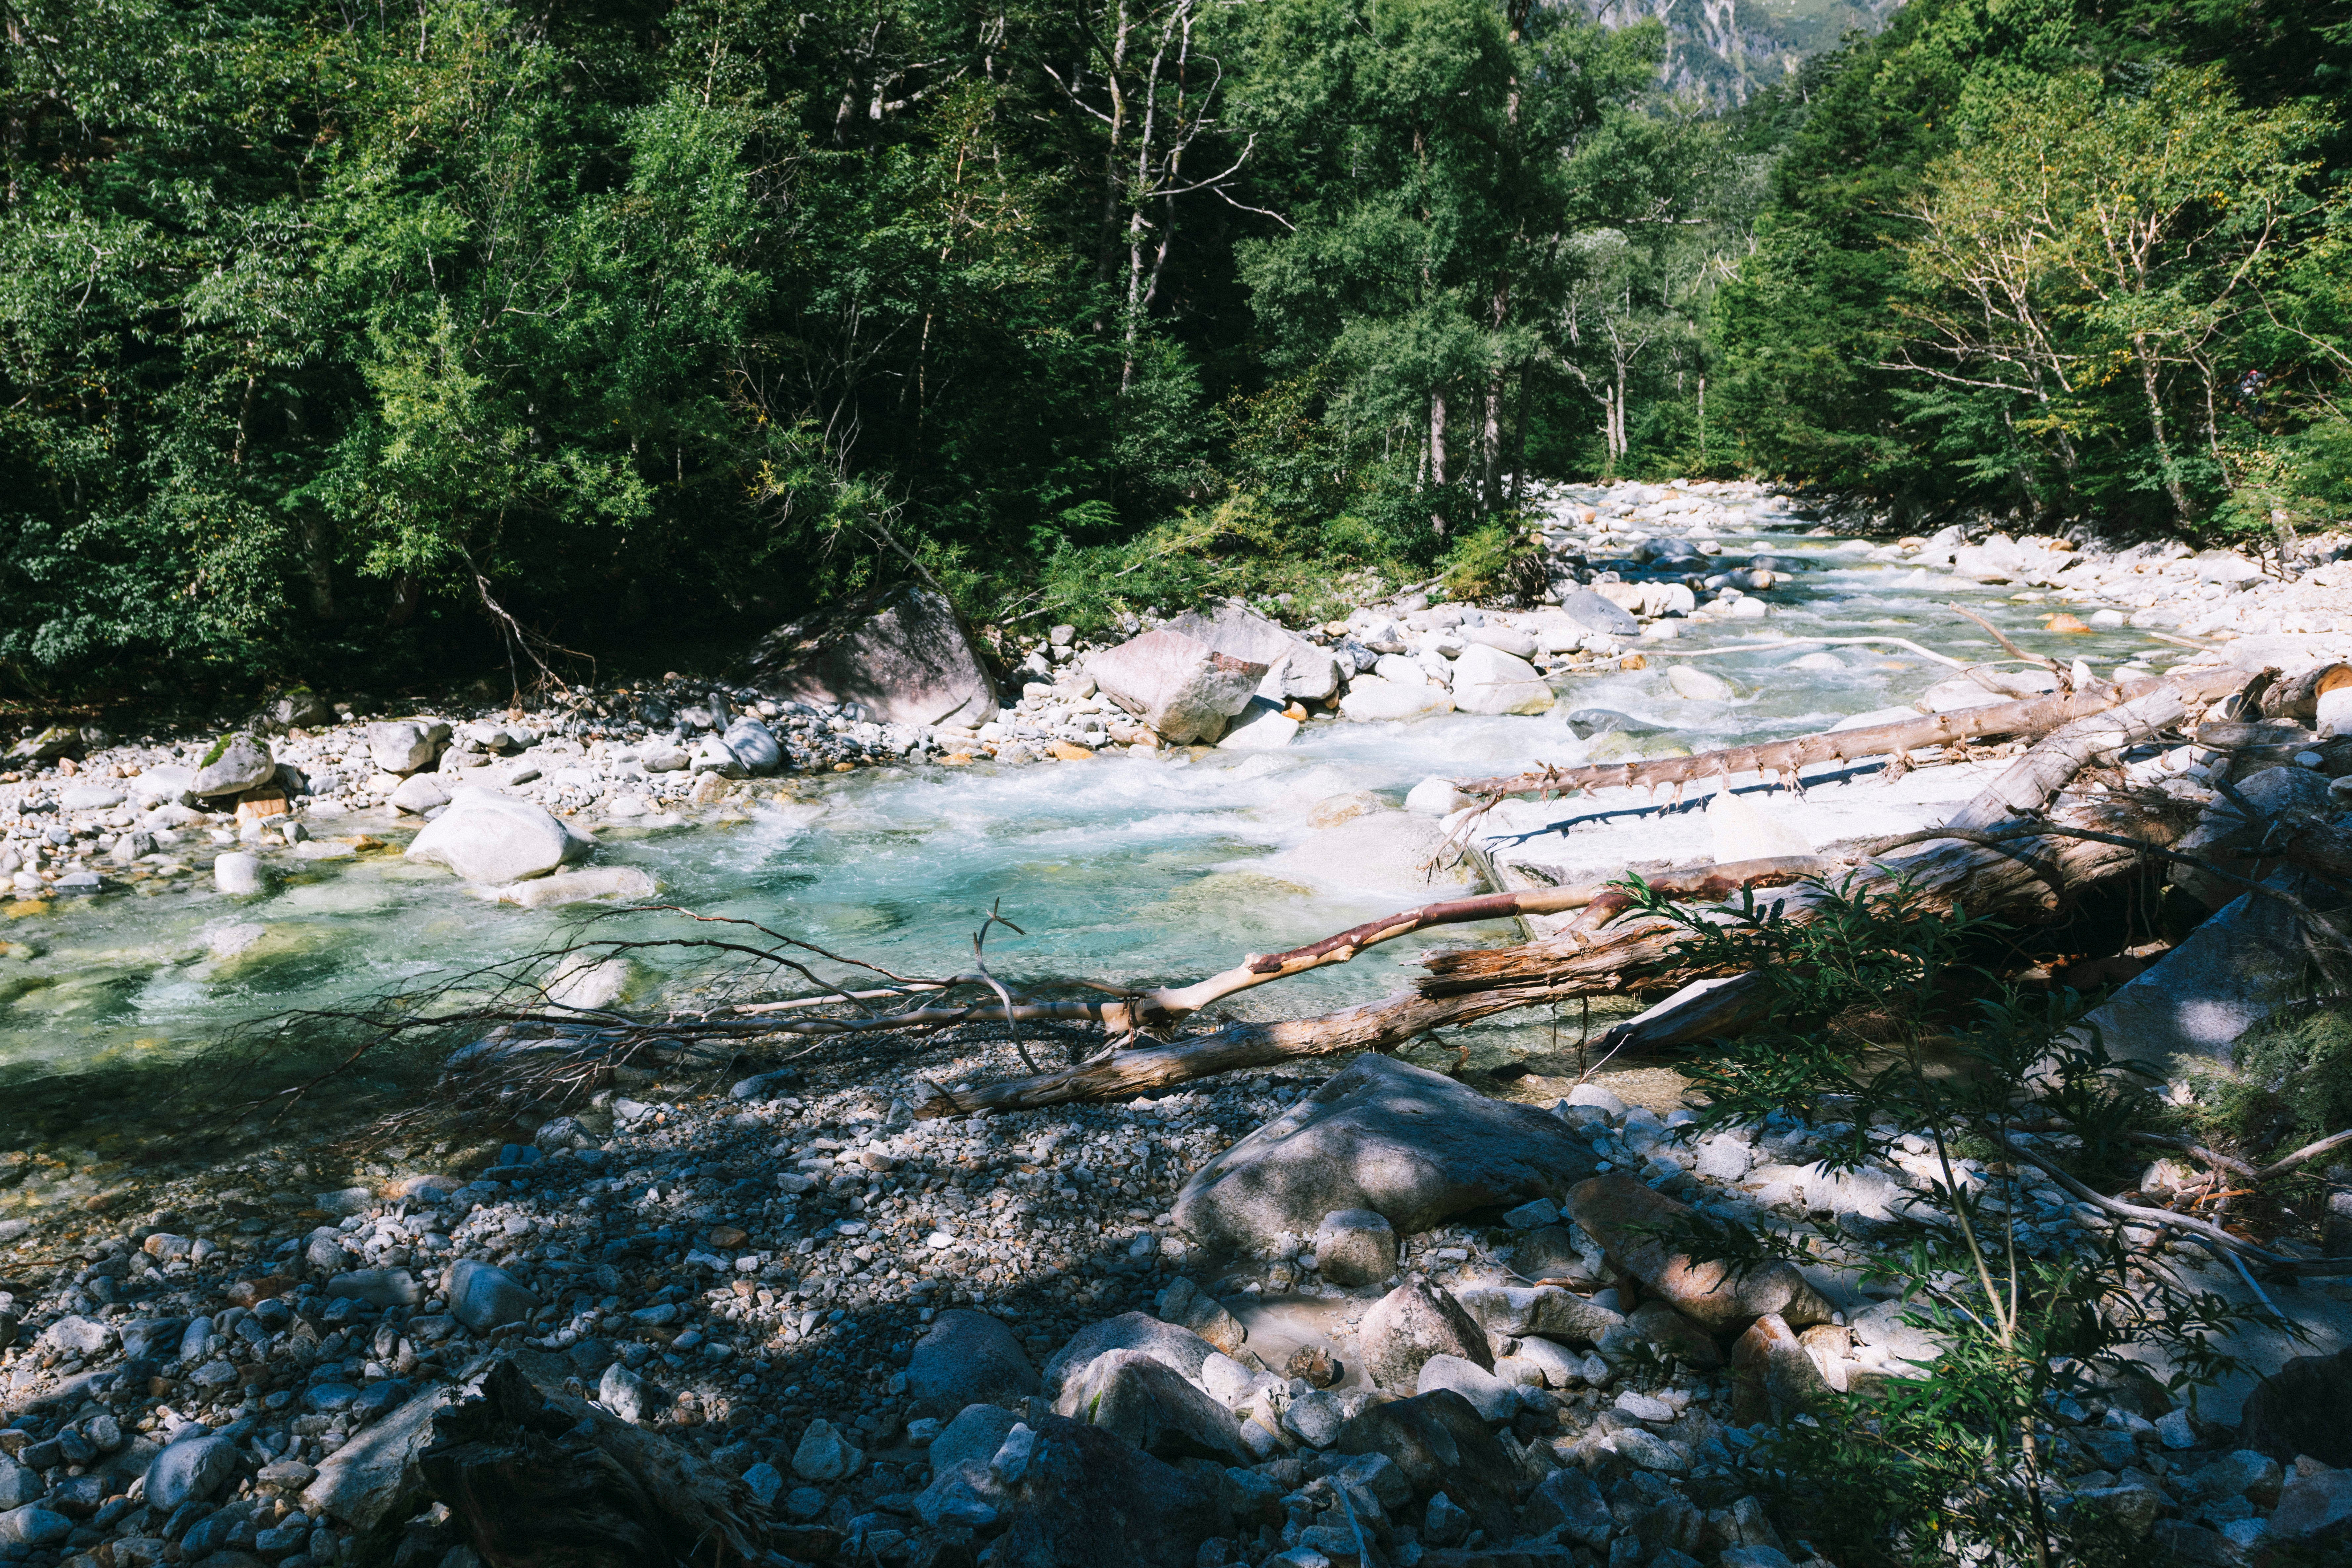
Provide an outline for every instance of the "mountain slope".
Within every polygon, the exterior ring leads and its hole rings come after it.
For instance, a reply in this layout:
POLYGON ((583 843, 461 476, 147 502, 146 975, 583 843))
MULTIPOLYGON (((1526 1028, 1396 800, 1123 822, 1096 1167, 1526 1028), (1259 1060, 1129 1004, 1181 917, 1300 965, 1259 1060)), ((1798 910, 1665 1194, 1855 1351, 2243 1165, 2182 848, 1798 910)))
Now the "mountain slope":
POLYGON ((1668 91, 1696 95, 1720 105, 1742 102, 1753 92, 1794 71, 1806 58, 1833 47, 1848 31, 1876 31, 1901 0, 1562 0, 1577 4, 1601 25, 1617 28, 1654 17, 1666 25, 1668 55, 1662 69, 1662 84, 1668 91))

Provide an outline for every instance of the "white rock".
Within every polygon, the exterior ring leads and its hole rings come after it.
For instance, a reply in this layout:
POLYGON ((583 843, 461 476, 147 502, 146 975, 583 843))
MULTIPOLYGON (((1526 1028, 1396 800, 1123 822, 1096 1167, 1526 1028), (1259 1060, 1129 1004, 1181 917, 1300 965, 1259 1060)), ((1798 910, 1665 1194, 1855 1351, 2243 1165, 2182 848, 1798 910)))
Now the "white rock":
POLYGON ((1454 699, 1443 689, 1425 685, 1413 687, 1371 677, 1358 677, 1341 700, 1339 710, 1341 718, 1360 722, 1412 721, 1454 711, 1454 699))
POLYGON ((1405 797, 1404 807, 1407 811, 1441 817, 1471 803, 1469 798, 1461 793, 1451 779, 1431 775, 1413 787, 1405 797))
POLYGON ((1716 793, 1706 810, 1714 857, 1719 861, 1810 856, 1818 850, 1801 831, 1779 815, 1767 811, 1727 787, 1716 793))
POLYGON ((1667 670, 1667 684, 1682 698, 1696 700, 1727 701, 1735 700, 1738 693, 1729 681, 1687 664, 1675 664, 1667 670))
POLYGON ((405 858, 415 862, 443 865, 468 881, 502 884, 545 875, 588 851, 592 842, 576 834, 547 811, 528 800, 489 790, 461 785, 453 795, 448 809, 420 831, 405 851, 405 858))
POLYGON ((216 889, 222 893, 234 896, 250 895, 263 891, 265 887, 260 859, 249 851, 233 851, 217 857, 214 863, 213 871, 216 889))

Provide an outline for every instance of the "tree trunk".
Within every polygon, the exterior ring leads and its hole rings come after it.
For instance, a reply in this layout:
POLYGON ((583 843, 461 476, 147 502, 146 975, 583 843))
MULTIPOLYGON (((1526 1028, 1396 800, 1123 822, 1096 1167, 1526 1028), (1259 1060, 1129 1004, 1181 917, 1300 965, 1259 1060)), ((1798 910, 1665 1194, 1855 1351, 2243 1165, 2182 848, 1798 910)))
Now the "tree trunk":
POLYGON ((2171 449, 2161 399, 2157 363, 2144 335, 2136 335, 2133 341, 2136 356, 2140 368, 2144 392, 2148 406, 2153 441, 2161 467, 2165 489, 2174 506, 2178 521, 2185 525, 2192 520, 2190 504, 2180 481, 2171 449))
MULTIPOLYGON (((1431 484, 1433 489, 1441 492, 1448 481, 1447 455, 1445 437, 1447 408, 1444 394, 1441 391, 1433 395, 1431 405, 1430 437, 1431 484)), ((1430 514, 1433 531, 1443 538, 1448 531, 1442 500, 1430 514)))

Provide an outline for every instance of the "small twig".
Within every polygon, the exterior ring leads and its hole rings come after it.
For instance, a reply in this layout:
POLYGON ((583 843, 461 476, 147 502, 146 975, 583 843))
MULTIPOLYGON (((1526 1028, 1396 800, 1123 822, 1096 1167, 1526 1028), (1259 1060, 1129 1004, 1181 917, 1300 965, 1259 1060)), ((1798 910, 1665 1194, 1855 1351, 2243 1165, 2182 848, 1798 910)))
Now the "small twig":
POLYGON ((1948 608, 1975 623, 1990 633, 2004 649, 2016 658, 2042 667, 2058 677, 2063 689, 2072 689, 2071 668, 2045 656, 2032 654, 2021 647, 1982 615, 1956 603, 1948 605, 1948 608))
POLYGON ((984 961, 984 940, 992 926, 1002 924, 1022 935, 1027 934, 1022 929, 998 913, 1001 899, 992 903, 992 909, 972 939, 974 960, 982 979, 993 990, 1001 1001, 1012 1045, 1032 1075, 1038 1075, 1039 1069, 1020 1036, 1013 1000, 1009 991, 989 971, 984 961))
POLYGON ((2295 1151, 2273 1163, 2250 1173, 2253 1181, 2260 1182, 2282 1173, 2319 1155, 2352 1142, 2352 1129, 2336 1133, 2295 1151))

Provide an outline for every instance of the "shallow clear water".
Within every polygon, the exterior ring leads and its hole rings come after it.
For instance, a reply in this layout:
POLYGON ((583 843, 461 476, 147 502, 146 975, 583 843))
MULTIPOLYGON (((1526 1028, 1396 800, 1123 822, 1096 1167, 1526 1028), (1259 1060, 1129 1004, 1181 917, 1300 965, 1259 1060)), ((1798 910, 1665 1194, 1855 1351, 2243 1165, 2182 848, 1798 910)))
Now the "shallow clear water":
MULTIPOLYGON (((1358 790, 1396 800, 1423 777, 1477 775, 1579 757, 1561 716, 1577 708, 1610 708, 1670 730, 1693 749, 1813 731, 1844 716, 1907 701, 1949 671, 1912 654, 1845 647, 1838 671, 1790 670, 1802 646, 1701 659, 1742 691, 1732 702, 1689 702, 1666 686, 1667 657, 1639 671, 1573 678, 1551 715, 1444 718, 1412 725, 1312 724, 1286 752, 1107 756, 1081 764, 888 769, 795 783, 793 795, 730 825, 647 834, 604 829, 599 860, 645 866, 660 879, 663 898, 707 914, 736 916, 912 975, 967 969, 971 934, 992 904, 1026 931, 991 937, 991 964, 1007 977, 1084 977, 1117 984, 1192 979, 1434 896, 1405 886, 1321 890, 1265 874, 1268 858, 1308 837, 1315 803, 1358 790)), ((385 854, 299 866, 268 896, 233 900, 196 875, 194 891, 119 892, 1 922, 0 1086, 0 1144, 101 1121, 167 1087, 213 1100, 304 1066, 292 1052, 240 1057, 230 1079, 213 1048, 240 1023, 292 1009, 336 1006, 370 993, 424 987, 490 961, 547 946, 599 917, 594 905, 537 912, 477 900, 446 873, 385 854), (222 959, 208 949, 222 927, 266 928, 244 953, 222 959)), ((2162 647, 2132 631, 2059 637, 2040 628, 2055 601, 2026 604, 1931 573, 1872 563, 1848 541, 1801 539, 1794 531, 1720 536, 1727 557, 1762 549, 1825 564, 1773 594, 1770 620, 1690 626, 1668 650, 1783 637, 1888 632, 1966 658, 1998 654, 1980 630, 1943 607, 1956 598, 1990 614, 2026 647, 2111 666, 2162 647)), ((1245 1016, 1314 1011, 1394 990, 1423 943, 1409 943, 1250 994, 1235 1010, 1245 1016)), ((636 994, 652 997, 665 984, 659 954, 644 962, 636 994)), ((635 935, 679 923, 671 916, 627 915, 635 935)), ((1512 941, 1502 922, 1453 940, 1512 941)))

